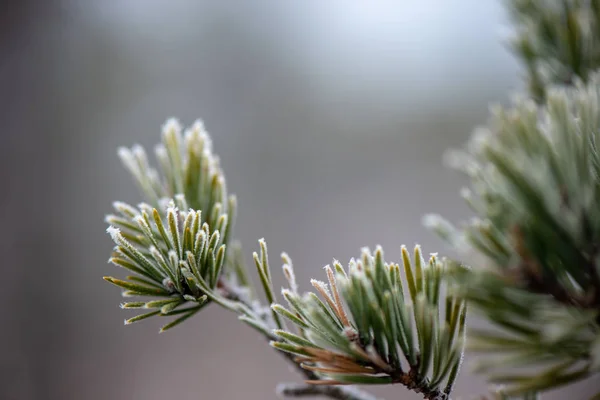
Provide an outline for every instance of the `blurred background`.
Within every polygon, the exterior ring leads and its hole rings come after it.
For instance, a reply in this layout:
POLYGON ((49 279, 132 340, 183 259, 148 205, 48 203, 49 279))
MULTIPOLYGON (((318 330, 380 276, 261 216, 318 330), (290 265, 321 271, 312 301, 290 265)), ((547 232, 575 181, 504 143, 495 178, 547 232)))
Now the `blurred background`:
MULTIPOLYGON (((115 199, 136 204, 141 198, 116 157, 116 146, 138 143, 150 148, 159 140, 160 128, 166 117, 176 116, 186 125, 202 117, 220 155, 230 190, 238 195, 240 207, 235 236, 243 242, 248 262, 261 236, 267 239, 272 256, 286 250, 292 257, 305 290, 310 276, 319 276, 333 257, 345 261, 359 254, 361 246, 383 245, 389 260, 398 257, 401 244, 422 243, 425 252, 444 251, 439 240, 421 226, 421 215, 436 210, 456 221, 470 215, 457 194, 463 178, 443 167, 443 150, 462 145, 476 125, 485 123, 489 103, 506 102, 511 92, 519 90, 521 71, 503 41, 509 29, 501 1, 462 0, 240 2, 141 0, 2 2, 0 13, 0 155, 1 284, 0 297, 0 399, 248 399, 275 399, 274 388, 278 382, 300 380, 256 334, 227 312, 212 306, 179 328, 158 336, 159 321, 150 320, 124 328, 122 320, 130 314, 119 310, 120 292, 100 278, 122 272, 106 263, 112 247, 103 219, 115 199)), ((483 380, 468 373, 468 363, 456 386, 455 397, 466 398, 487 392, 483 380)), ((390 399, 421 398, 399 387, 377 387, 372 392, 390 399)), ((561 400, 565 394, 593 394, 591 382, 544 397, 561 400)))

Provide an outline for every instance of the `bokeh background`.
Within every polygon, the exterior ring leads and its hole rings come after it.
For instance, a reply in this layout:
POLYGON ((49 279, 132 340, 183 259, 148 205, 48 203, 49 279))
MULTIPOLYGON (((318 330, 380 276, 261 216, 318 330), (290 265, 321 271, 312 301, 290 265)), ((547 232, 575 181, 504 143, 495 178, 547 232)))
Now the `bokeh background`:
MULTIPOLYGON (((421 226, 421 215, 436 210, 457 221, 470 215, 457 195, 463 178, 443 167, 443 150, 461 145, 476 125, 485 123, 490 102, 506 103, 510 93, 521 88, 521 71, 502 40, 510 29, 501 1, 462 0, 392 1, 166 1, 155 0, 3 1, 0 7, 0 251, 0 399, 175 399, 186 400, 275 399, 273 388, 278 382, 300 380, 259 337, 229 313, 212 306, 179 328, 158 336, 159 321, 151 320, 123 328, 119 291, 102 281, 101 276, 122 273, 106 262, 112 247, 102 219, 116 199, 136 204, 141 198, 116 157, 116 146, 138 143, 150 148, 158 139, 161 125, 167 117, 176 116, 186 125, 201 117, 212 135, 226 173, 230 190, 238 195, 240 207, 236 235, 245 245, 247 260, 260 237, 267 238, 272 255, 285 250, 292 256, 303 286, 335 257, 346 261, 366 245, 383 245, 389 259, 399 256, 400 244, 422 243, 425 251, 444 251, 441 243, 421 226)), ((468 365, 457 383, 456 396, 464 399, 487 392, 483 379, 468 374, 468 365)), ((598 384, 589 382, 546 396, 550 399, 584 399, 598 384)), ((372 392, 388 398, 419 399, 401 387, 377 387, 372 392)))

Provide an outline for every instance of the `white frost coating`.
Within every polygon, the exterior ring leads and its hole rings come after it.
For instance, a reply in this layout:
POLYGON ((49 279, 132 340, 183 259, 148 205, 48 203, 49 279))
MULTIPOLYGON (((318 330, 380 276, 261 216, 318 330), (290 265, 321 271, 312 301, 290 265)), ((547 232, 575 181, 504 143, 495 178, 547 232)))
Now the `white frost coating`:
POLYGON ((197 248, 202 242, 202 248, 206 240, 206 234, 204 230, 199 230, 199 231, 196 236, 195 241, 195 248, 197 248))
POLYGON ((192 129, 197 131, 200 133, 206 133, 204 122, 200 119, 196 119, 192 125, 191 127, 192 129))
POLYGON ((178 228, 178 209, 173 202, 170 202, 169 206, 167 208, 167 219, 173 218, 173 219, 175 222, 176 228, 178 228))
POLYGON ((310 284, 314 287, 323 294, 327 296, 331 300, 332 298, 331 294, 328 288, 328 286, 325 282, 314 279, 311 279, 310 284))
POLYGON ((381 258, 383 259, 384 257, 384 253, 383 249, 381 245, 376 245, 375 250, 375 254, 376 256, 379 252, 381 258))
POLYGON ((211 158, 212 150, 212 142, 208 134, 205 129, 203 122, 201 120, 197 120, 185 131, 185 140, 186 146, 189 146, 195 153, 199 153, 201 149, 203 156, 211 158))
MULTIPOLYGON (((311 301, 311 292, 306 292, 301 295, 301 301, 306 304, 307 302, 311 301)), ((312 294, 316 296, 313 292, 312 294)))
POLYGON ((213 242, 214 241, 218 246, 218 244, 220 240, 220 232, 217 230, 213 232, 210 237, 209 242, 213 242))
MULTIPOLYGON (((461 235, 457 232, 456 228, 448 221, 442 217, 436 214, 428 214, 423 217, 423 224, 425 227, 434 231, 447 241, 451 246, 459 249, 463 247, 462 239, 461 235)), ((437 256, 437 253, 431 253, 434 254, 437 256)))
POLYGON ((170 260, 172 264, 173 262, 175 267, 178 264, 179 260, 179 258, 175 250, 169 250, 168 253, 169 260, 170 260))
POLYGON ((134 222, 141 226, 147 226, 145 219, 140 215, 138 215, 133 218, 134 222))
POLYGON ((185 222, 184 223, 184 228, 188 226, 191 230, 196 218, 196 211, 191 208, 187 208, 187 210, 185 211, 180 211, 181 214, 185 222))
POLYGON ((122 236, 120 232, 120 229, 115 227, 111 225, 106 230, 106 231, 111 237, 113 241, 117 242, 122 239, 122 236))
POLYGON ((162 255, 161 254, 158 250, 154 245, 151 245, 149 248, 150 253, 154 256, 162 259, 162 255))
POLYGON ((144 202, 142 202, 138 204, 138 208, 143 212, 145 212, 151 215, 153 211, 153 207, 150 205, 144 202))
POLYGON ((147 158, 146 153, 143 147, 139 144, 134 144, 131 149, 131 152, 136 159, 140 162, 145 165, 147 164, 147 158))
POLYGON ((164 210, 168 208, 171 203, 171 199, 167 197, 164 197, 159 199, 159 208, 160 210, 164 210))
POLYGON ((360 263, 357 262, 355 258, 351 258, 348 264, 349 272, 352 276, 358 276, 362 273, 361 268, 362 270, 360 263))
POLYGON ((487 146, 491 144, 492 132, 487 128, 481 127, 476 128, 467 144, 467 147, 470 152, 477 154, 484 150, 487 146))
POLYGON ((459 192, 460 195, 462 199, 468 200, 472 199, 472 191, 468 188, 466 187, 462 187, 459 192))
POLYGON ((200 134, 201 138, 204 143, 204 146, 203 151, 205 156, 215 157, 213 155, 213 143, 212 139, 209 134, 205 131, 202 131, 200 134))
POLYGON ((203 143, 203 149, 204 155, 211 155, 213 150, 213 145, 212 140, 210 136, 206 130, 203 121, 199 119, 192 124, 191 128, 193 131, 198 132, 200 141, 203 143))
POLYGON ((441 225, 443 224, 444 220, 439 214, 427 214, 422 217, 422 224, 427 228, 437 228, 441 225))
POLYGON ((220 159, 218 155, 211 153, 210 154, 206 154, 205 157, 209 160, 209 164, 211 168, 211 174, 214 173, 220 173, 220 159))
POLYGON ((118 147, 117 152, 118 156, 124 161, 128 159, 130 160, 133 159, 132 153, 131 152, 128 148, 124 147, 120 146, 122 147, 118 147))
POLYGON ((282 268, 290 286, 290 289, 295 293, 297 293, 298 287, 296 280, 295 274, 292 266, 288 264, 284 264, 282 268))
POLYGON ((184 210, 188 209, 188 206, 184 194, 179 193, 174 195, 174 203, 176 207, 175 210, 176 215, 180 210, 184 210))
POLYGON ((155 154, 157 158, 159 161, 164 162, 168 162, 168 156, 167 151, 164 145, 162 144, 157 144, 154 148, 155 154))
POLYGON ((118 201, 114 201, 116 202, 113 202, 113 208, 119 212, 131 218, 140 213, 139 212, 139 211, 130 205, 126 203, 118 201))
POLYGON ((206 134, 205 128, 203 123, 202 120, 198 119, 185 131, 185 136, 186 140, 189 139, 194 140, 198 140, 204 135, 202 134, 206 134))
POLYGON ((179 121, 175 118, 168 118, 163 125, 162 129, 163 133, 164 136, 171 135, 180 135, 182 127, 179 121))
POLYGON ((125 147, 118 147, 117 153, 122 162, 129 171, 139 180, 140 174, 139 168, 137 164, 136 160, 133 154, 130 150, 125 147))
POLYGON ((345 278, 347 278, 347 275, 345 270, 341 263, 336 259, 333 259, 332 263, 336 274, 336 276, 339 280, 340 277, 345 278))

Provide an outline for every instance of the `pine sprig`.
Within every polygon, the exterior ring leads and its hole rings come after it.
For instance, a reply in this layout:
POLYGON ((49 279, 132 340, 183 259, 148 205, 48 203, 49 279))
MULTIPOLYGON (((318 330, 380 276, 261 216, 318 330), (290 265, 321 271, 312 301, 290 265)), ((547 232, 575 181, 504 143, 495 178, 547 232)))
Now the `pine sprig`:
POLYGON ((402 270, 399 264, 384 262, 382 249, 378 247, 373 255, 365 248, 359 260, 350 260, 348 272, 336 260, 332 266, 325 267, 328 283, 312 280, 311 282, 317 293, 298 294, 290 258, 284 255, 284 271, 291 289, 283 289, 282 294, 288 304, 288 308, 274 303, 272 309, 295 326, 297 330, 277 329, 273 333, 280 339, 271 342, 273 347, 293 355, 302 368, 313 372, 317 378, 307 381, 313 385, 367 384, 381 384, 400 383, 430 399, 445 399, 449 395, 462 360, 463 338, 465 323, 465 303, 449 294, 445 294, 445 309, 441 303, 445 263, 433 255, 425 262, 417 245, 412 262, 406 248, 402 248, 402 270))
POLYGON ((222 240, 227 227, 227 214, 221 214, 217 219, 219 229, 212 231, 207 222, 202 222, 202 212, 191 210, 182 212, 172 203, 167 209, 165 217, 156 209, 143 203, 138 210, 122 203, 115 203, 116 215, 107 215, 107 221, 111 224, 107 230, 116 245, 112 256, 108 261, 137 274, 122 280, 111 277, 104 277, 107 281, 124 289, 123 295, 127 297, 147 296, 160 298, 154 300, 121 303, 123 309, 148 309, 155 310, 126 320, 126 325, 155 315, 168 316, 177 315, 176 319, 162 327, 161 331, 171 328, 190 317, 198 311, 206 304, 208 299, 197 283, 202 279, 212 290, 217 286, 224 262, 226 246, 222 240), (189 302, 191 307, 181 308, 189 302))
POLYGON ((480 363, 479 370, 487 374, 490 381, 506 385, 505 392, 510 395, 545 390, 581 379, 600 371, 597 350, 600 339, 600 211, 600 154, 597 147, 600 137, 600 75, 594 73, 587 84, 577 82, 574 88, 556 88, 549 91, 546 102, 539 106, 529 100, 518 100, 511 109, 497 109, 488 128, 478 130, 465 151, 452 154, 449 160, 471 178, 471 188, 463 190, 464 196, 478 217, 458 230, 436 216, 427 217, 427 222, 465 254, 477 252, 490 268, 455 269, 459 280, 464 283, 462 295, 494 325, 494 330, 471 330, 470 348, 494 357, 480 363))
POLYGON ((171 328, 191 317, 206 305, 209 299, 200 286, 200 280, 212 291, 219 285, 227 257, 226 250, 233 226, 237 206, 235 195, 228 196, 224 176, 219 164, 219 160, 212 150, 212 142, 201 122, 197 121, 183 133, 181 125, 175 119, 170 119, 163 126, 162 143, 156 146, 155 153, 160 166, 159 170, 151 167, 145 149, 135 144, 131 149, 120 148, 118 153, 122 161, 133 177, 149 204, 141 203, 137 208, 120 202, 114 202, 115 213, 107 216, 108 230, 116 246, 110 262, 134 273, 124 280, 105 276, 107 281, 124 289, 123 296, 148 296, 161 298, 148 301, 125 302, 120 306, 125 309, 146 309, 153 310, 126 320, 127 325, 156 315, 177 317, 162 327, 161 332, 171 328))

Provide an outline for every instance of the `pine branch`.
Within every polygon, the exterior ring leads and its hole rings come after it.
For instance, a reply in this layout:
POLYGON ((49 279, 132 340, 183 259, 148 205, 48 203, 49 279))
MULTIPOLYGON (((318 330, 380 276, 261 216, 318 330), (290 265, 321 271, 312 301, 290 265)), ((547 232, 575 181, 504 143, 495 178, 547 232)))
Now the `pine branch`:
MULTIPOLYGON (((330 287, 313 279, 312 284, 324 298, 324 303, 313 292, 299 297, 292 262, 286 254, 281 255, 284 261, 283 270, 290 287, 282 292, 292 309, 288 310, 277 304, 272 304, 271 309, 300 328, 296 334, 286 329, 283 320, 276 321, 268 309, 255 300, 247 301, 247 289, 223 280, 216 291, 211 291, 203 281, 199 286, 215 302, 239 314, 241 320, 260 332, 290 362, 301 372, 312 389, 296 387, 292 392, 305 393, 316 393, 333 398, 365 398, 362 392, 353 390, 349 392, 337 385, 358 384, 389 384, 398 383, 422 395, 426 400, 444 400, 448 399, 462 359, 462 345, 465 322, 465 306, 450 295, 446 296, 445 320, 440 321, 438 305, 445 264, 433 256, 425 263, 417 246, 413 265, 407 251, 403 247, 403 263, 408 281, 407 289, 416 306, 404 302, 404 291, 399 264, 385 264, 382 251, 379 247, 373 256, 365 248, 360 261, 352 260, 349 275, 338 262, 334 260, 335 275, 331 267, 326 267, 330 287), (381 313, 378 319, 359 322, 381 313), (364 310, 357 313, 357 307, 364 310)), ((260 240, 261 253, 254 255, 255 264, 263 280, 263 287, 273 301, 271 274, 265 270, 269 266, 266 243, 260 240)))
MULTIPOLYGON (((209 282, 211 288, 216 287, 224 261, 226 245, 221 241, 226 223, 220 224, 220 230, 211 232, 207 223, 202 221, 201 211, 180 212, 172 202, 166 211, 166 218, 161 217, 157 209, 151 209, 149 205, 142 204, 139 209, 117 202, 115 208, 121 216, 108 215, 107 219, 112 225, 107 229, 116 245, 109 262, 135 273, 124 280, 111 277, 104 277, 107 281, 124 289, 123 296, 128 297, 148 296, 158 298, 150 301, 123 302, 121 307, 125 309, 157 309, 126 320, 126 325, 155 315, 166 316, 178 315, 177 319, 163 326, 161 332, 177 325, 195 314, 206 305, 208 298, 198 287, 196 283, 201 277, 209 282), (180 308, 191 302, 192 308, 180 308)), ((226 221, 227 215, 223 214, 221 220, 226 221)))
MULTIPOLYGON (((282 351, 301 368, 306 371, 307 383, 314 385, 367 384, 401 384, 409 389, 422 394, 425 399, 448 399, 462 359, 462 341, 465 319, 465 306, 449 295, 446 299, 445 320, 439 320, 439 301, 444 265, 434 256, 425 264, 418 246, 415 250, 415 260, 413 265, 407 251, 403 248, 403 263, 408 286, 404 289, 399 264, 385 264, 382 250, 378 248, 373 257, 366 248, 360 261, 351 260, 349 275, 336 260, 333 268, 326 266, 329 286, 313 279, 312 283, 324 301, 312 292, 299 296, 290 258, 285 255, 283 269, 291 288, 281 291, 291 309, 275 304, 270 307, 284 318, 298 327, 297 333, 286 329, 272 330, 276 337, 270 345, 282 351), (409 292, 411 301, 405 304, 404 290, 409 292)), ((261 241, 262 254, 258 259, 266 261, 266 245, 261 241)), ((266 325, 263 321, 249 321, 243 317, 246 322, 259 327, 266 325)), ((272 283, 267 279, 267 292, 272 283)), ((256 265, 260 269, 264 262, 256 265)))
POLYGON ((148 309, 153 310, 126 320, 125 325, 154 316, 176 316, 175 320, 162 326, 161 332, 171 328, 193 316, 209 302, 208 296, 198 287, 197 280, 204 279, 212 291, 219 283, 223 268, 227 266, 226 251, 233 225, 237 206, 235 196, 227 196, 225 178, 219 166, 218 157, 212 153, 212 143, 201 122, 197 120, 182 136, 182 128, 176 120, 168 120, 163 127, 162 142, 156 148, 156 156, 161 167, 159 172, 151 167, 145 150, 137 144, 131 149, 119 148, 119 156, 149 203, 140 203, 137 208, 121 202, 114 202, 115 214, 108 215, 105 220, 109 225, 108 231, 116 245, 110 263, 128 270, 134 274, 123 280, 111 277, 104 277, 107 281, 124 289, 123 295, 127 297, 152 296, 158 300, 126 302, 120 306, 124 309, 148 309))
POLYGON ((471 190, 463 190, 464 197, 477 215, 476 219, 459 230, 436 216, 425 219, 465 257, 475 252, 488 262, 481 268, 455 268, 456 278, 463 283, 462 296, 495 326, 494 330, 472 330, 468 348, 495 357, 481 360, 478 370, 487 374, 490 381, 505 384, 508 395, 545 390, 577 381, 600 371, 599 354, 594 350, 600 341, 600 260, 597 253, 600 236, 600 154, 597 148, 600 138, 600 74, 588 74, 588 83, 577 81, 573 88, 554 88, 548 91, 547 100, 539 106, 529 100, 518 100, 511 109, 496 109, 488 128, 479 129, 465 151, 452 153, 449 160, 471 178, 471 190), (534 374, 527 367, 538 367, 534 374))
POLYGON ((238 314, 240 319, 264 335, 304 376, 311 389, 285 389, 298 395, 316 393, 332 398, 369 399, 363 392, 337 387, 348 384, 388 384, 399 383, 431 400, 447 400, 462 360, 465 305, 448 294, 444 319, 440 320, 440 293, 445 264, 433 256, 425 264, 418 246, 415 250, 413 265, 406 249, 402 249, 403 267, 408 285, 403 284, 399 265, 385 263, 380 247, 373 255, 365 248, 360 261, 351 260, 349 274, 337 261, 326 269, 329 285, 315 280, 311 282, 323 300, 313 293, 299 296, 291 260, 285 253, 283 271, 291 288, 281 292, 293 310, 288 310, 277 304, 273 288, 266 243, 260 239, 260 254, 254 253, 253 258, 267 302, 266 308, 255 299, 238 246, 225 253, 236 207, 235 198, 226 196, 225 180, 218 166, 218 158, 212 154, 210 140, 199 122, 186 132, 183 147, 178 123, 170 121, 165 124, 162 144, 157 148, 163 179, 150 166, 142 147, 136 146, 131 150, 120 149, 120 156, 153 206, 142 203, 137 208, 121 203, 115 203, 117 215, 108 215, 109 231, 117 246, 110 261, 135 273, 124 281, 108 276, 106 280, 125 289, 126 296, 153 296, 159 299, 123 303, 125 309, 145 308, 154 310, 129 319, 127 324, 155 316, 177 315, 175 320, 163 326, 162 331, 172 328, 194 315, 211 301, 238 314), (285 318, 300 327, 296 334, 286 329, 285 318), (182 307, 191 301, 192 307, 182 307))

